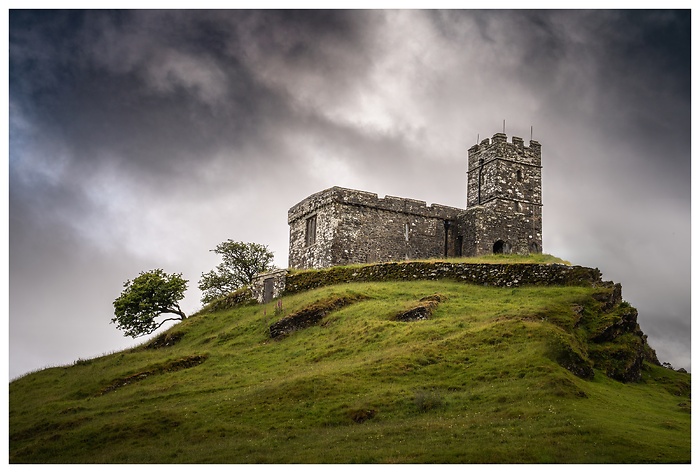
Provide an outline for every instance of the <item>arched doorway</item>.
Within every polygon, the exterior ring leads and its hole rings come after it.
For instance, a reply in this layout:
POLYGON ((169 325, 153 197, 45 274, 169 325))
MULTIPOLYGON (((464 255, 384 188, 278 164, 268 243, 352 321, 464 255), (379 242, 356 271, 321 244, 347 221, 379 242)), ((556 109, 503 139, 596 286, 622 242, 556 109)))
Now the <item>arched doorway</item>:
POLYGON ((503 240, 499 240, 494 243, 493 249, 493 253, 496 254, 503 254, 504 252, 505 242, 501 241, 503 240))
POLYGON ((502 240, 499 240, 494 243, 493 249, 493 253, 496 254, 510 254, 512 250, 511 244, 502 240))

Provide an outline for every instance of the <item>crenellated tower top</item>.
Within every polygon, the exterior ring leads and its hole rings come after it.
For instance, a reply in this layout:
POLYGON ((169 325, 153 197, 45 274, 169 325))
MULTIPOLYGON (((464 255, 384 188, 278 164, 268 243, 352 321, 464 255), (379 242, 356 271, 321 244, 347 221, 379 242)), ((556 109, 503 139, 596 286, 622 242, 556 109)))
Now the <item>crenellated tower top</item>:
POLYGON ((507 136, 503 133, 495 133, 491 139, 487 138, 471 147, 468 151, 469 160, 468 161, 469 171, 493 159, 498 159, 515 161, 525 165, 534 166, 541 166, 541 146, 539 142, 531 140, 528 147, 525 146, 522 138, 513 136, 510 144, 507 140, 507 136))

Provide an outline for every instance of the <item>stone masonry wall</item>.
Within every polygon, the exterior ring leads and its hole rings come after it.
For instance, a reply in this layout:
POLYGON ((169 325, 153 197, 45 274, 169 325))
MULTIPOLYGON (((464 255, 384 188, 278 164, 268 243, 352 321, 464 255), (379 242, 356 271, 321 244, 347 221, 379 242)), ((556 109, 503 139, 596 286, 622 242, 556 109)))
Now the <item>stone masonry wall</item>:
MULTIPOLYGON (((489 285, 500 287, 543 286, 561 285, 559 286, 613 287, 613 283, 602 281, 600 271, 596 268, 555 264, 500 264, 454 263, 441 261, 437 262, 398 262, 384 263, 355 267, 345 267, 337 266, 320 270, 302 271, 277 270, 259 275, 251 288, 245 287, 208 305, 204 311, 208 312, 227 309, 254 301, 261 302, 264 280, 274 278, 275 284, 274 298, 294 294, 321 287, 338 284, 358 282, 405 281, 450 279, 468 284, 489 285)), ((621 298, 621 287, 614 294, 616 298, 621 298)))
POLYGON ((467 210, 460 222, 465 242, 463 252, 464 256, 475 256, 493 253, 494 243, 500 240, 509 246, 510 250, 505 252, 521 254, 540 253, 542 249, 541 207, 535 206, 518 211, 515 203, 511 201, 495 201, 491 205, 473 207, 467 210), (538 245, 535 249, 533 244, 538 245))
POLYGON ((530 141, 530 147, 525 147, 522 138, 512 136, 512 142, 508 144, 506 135, 501 133, 495 133, 492 138, 483 140, 469 149, 468 168, 468 186, 467 207, 482 205, 486 202, 496 197, 527 201, 541 205, 541 145, 536 141, 530 141), (481 199, 479 202, 479 187, 481 177, 481 199), (520 181, 517 177, 520 170, 520 181))
POLYGON ((315 271, 308 271, 288 274, 284 295, 301 292, 323 286, 353 282, 370 282, 395 280, 402 281, 449 279, 471 284, 490 285, 501 287, 513 287, 530 285, 541 286, 557 285, 572 286, 609 286, 613 283, 602 282, 600 270, 578 266, 570 266, 554 264, 488 264, 433 262, 401 262, 377 264, 359 267, 336 267, 315 271))
POLYGON ((502 242, 506 253, 512 252, 522 254, 542 252, 542 199, 541 176, 541 145, 535 141, 530 141, 530 147, 525 147, 522 138, 512 137, 512 143, 507 143, 505 134, 496 133, 491 140, 487 139, 469 149, 468 191, 467 196, 467 211, 462 218, 465 236, 464 255, 477 255, 493 253, 496 242, 502 242))
POLYGON ((306 199, 289 211, 290 240, 288 267, 293 268, 322 268, 334 265, 332 248, 336 242, 338 226, 338 207, 333 200, 329 199, 327 194, 319 193, 306 199), (307 219, 315 217, 315 242, 308 245, 306 239, 307 225, 307 219), (300 204, 306 204, 300 208, 300 204))
POLYGON ((439 205, 427 206, 424 201, 387 196, 383 199, 372 193, 335 187, 312 195, 289 210, 290 241, 289 268, 321 268, 339 265, 438 257, 455 255, 456 219, 463 210, 439 205), (315 216, 316 238, 315 243, 309 245, 306 236, 308 219, 315 216))

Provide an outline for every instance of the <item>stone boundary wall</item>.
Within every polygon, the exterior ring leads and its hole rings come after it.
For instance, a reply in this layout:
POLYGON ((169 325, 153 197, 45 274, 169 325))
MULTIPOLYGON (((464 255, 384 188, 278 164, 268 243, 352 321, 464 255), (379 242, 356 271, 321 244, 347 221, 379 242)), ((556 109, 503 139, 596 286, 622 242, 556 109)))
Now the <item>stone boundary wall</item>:
POLYGON ((392 262, 356 267, 334 267, 326 269, 297 272, 281 269, 257 277, 257 288, 244 287, 207 305, 197 313, 213 312, 232 308, 243 304, 262 303, 260 297, 264 280, 270 277, 274 277, 275 290, 273 298, 290 295, 325 286, 355 282, 406 281, 448 279, 469 284, 503 287, 534 286, 552 286, 615 287, 617 296, 621 299, 621 288, 611 282, 602 281, 600 269, 554 264, 490 264, 435 262, 392 262))
POLYGON ((602 281, 599 269, 553 264, 489 264, 432 262, 401 262, 399 263, 383 263, 359 267, 335 267, 321 270, 292 273, 287 275, 284 295, 293 294, 328 285, 355 282, 400 281, 449 279, 470 284, 489 285, 500 287, 513 287, 529 285, 540 286, 560 285, 567 286, 607 286, 613 283, 602 281))

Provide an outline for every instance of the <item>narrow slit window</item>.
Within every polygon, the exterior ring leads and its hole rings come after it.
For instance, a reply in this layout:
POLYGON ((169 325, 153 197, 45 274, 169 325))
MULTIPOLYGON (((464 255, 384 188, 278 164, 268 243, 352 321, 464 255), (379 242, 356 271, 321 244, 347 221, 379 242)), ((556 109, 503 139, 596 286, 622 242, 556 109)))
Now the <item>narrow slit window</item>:
POLYGON ((316 221, 317 223, 316 214, 306 219, 306 246, 314 245, 316 241, 316 221))
POLYGON ((518 182, 521 182, 522 180, 522 172, 521 170, 517 170, 516 174, 516 178, 518 182))

